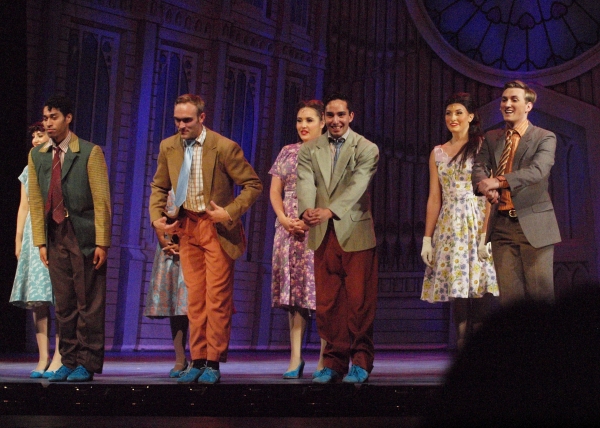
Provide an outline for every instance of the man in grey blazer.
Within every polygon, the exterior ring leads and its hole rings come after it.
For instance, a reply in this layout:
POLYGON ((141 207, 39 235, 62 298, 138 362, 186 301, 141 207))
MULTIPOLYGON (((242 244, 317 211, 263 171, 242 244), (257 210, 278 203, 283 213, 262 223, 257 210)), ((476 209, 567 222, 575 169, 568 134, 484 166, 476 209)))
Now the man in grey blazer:
POLYGON ((536 93, 522 81, 513 81, 505 84, 500 107, 506 124, 506 128, 487 132, 473 168, 472 179, 476 193, 485 195, 493 206, 487 232, 487 240, 492 242, 492 252, 498 278, 501 305, 525 298, 552 302, 554 298, 553 269, 554 244, 561 240, 557 222, 548 190, 550 170, 554 163, 557 136, 551 132, 535 126, 528 121, 528 115, 536 100, 536 93))
POLYGON ((374 349, 372 337, 377 295, 378 269, 374 228, 370 205, 369 184, 377 168, 379 153, 376 145, 350 129, 349 125, 354 116, 348 97, 340 94, 335 94, 325 99, 325 119, 328 132, 316 139, 303 144, 298 154, 297 187, 299 217, 310 226, 309 247, 315 251, 316 315, 319 336, 327 342, 324 352, 324 369, 315 373, 313 383, 328 383, 344 375, 343 381, 349 383, 361 383, 367 380, 373 367, 374 349), (348 370, 350 360, 353 366, 348 370))

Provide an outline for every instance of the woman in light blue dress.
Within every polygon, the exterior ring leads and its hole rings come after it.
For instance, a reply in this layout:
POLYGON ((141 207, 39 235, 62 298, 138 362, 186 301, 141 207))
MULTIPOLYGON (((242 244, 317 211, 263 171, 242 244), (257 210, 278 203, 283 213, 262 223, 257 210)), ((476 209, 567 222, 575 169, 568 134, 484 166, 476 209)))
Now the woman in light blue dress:
MULTIPOLYGON (((146 296, 144 316, 153 319, 169 318, 176 360, 174 366, 169 373, 170 378, 178 378, 188 366, 185 350, 187 339, 189 323, 187 315, 187 290, 180 267, 179 247, 177 238, 162 234, 162 232, 156 231, 158 243, 153 265, 151 279, 146 296)), ((169 191, 167 203, 167 212, 174 208, 174 197, 173 192, 169 191)))
MULTIPOLYGON (((55 304, 48 270, 41 261, 38 248, 33 246, 27 187, 28 183, 28 170, 26 166, 19 178, 21 185, 21 196, 17 219, 17 227, 15 243, 15 254, 18 260, 17 268, 10 300, 14 305, 32 310, 39 355, 38 365, 30 374, 30 378, 49 378, 62 364, 58 344, 58 334, 56 335, 55 352, 51 361, 49 348, 50 340, 49 336, 50 328, 50 310, 49 306, 55 304)), ((38 122, 28 127, 32 137, 32 143, 34 147, 48 142, 49 138, 42 123, 38 122)))

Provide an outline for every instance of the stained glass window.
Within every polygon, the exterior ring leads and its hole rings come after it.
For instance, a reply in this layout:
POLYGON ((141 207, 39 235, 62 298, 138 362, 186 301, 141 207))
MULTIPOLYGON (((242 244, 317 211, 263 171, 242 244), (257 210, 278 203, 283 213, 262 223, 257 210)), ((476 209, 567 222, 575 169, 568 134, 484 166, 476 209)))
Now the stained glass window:
POLYGON ((525 72, 545 69, 560 65, 581 55, 600 42, 600 0, 422 0, 428 14, 442 36, 452 47, 478 63, 500 70, 525 72))

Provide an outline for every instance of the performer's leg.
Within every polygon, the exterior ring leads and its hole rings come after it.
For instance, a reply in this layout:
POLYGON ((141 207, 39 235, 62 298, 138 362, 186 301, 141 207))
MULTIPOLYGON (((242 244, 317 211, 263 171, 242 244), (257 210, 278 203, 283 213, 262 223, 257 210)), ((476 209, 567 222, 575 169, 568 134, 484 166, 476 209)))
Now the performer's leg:
POLYGON ((519 223, 504 217, 499 217, 495 224, 495 228, 491 235, 492 250, 492 254, 497 274, 500 298, 500 304, 506 305, 525 298, 525 278, 523 270, 523 264, 520 249, 523 236, 519 223))
POLYGON ((173 369, 180 371, 185 368, 186 360, 185 350, 187 338, 189 321, 187 315, 169 316, 169 321, 175 354, 176 360, 173 369))
POLYGON ((346 275, 344 287, 347 297, 347 324, 351 342, 350 351, 353 364, 359 366, 368 372, 372 371, 374 355, 373 332, 373 325, 375 317, 377 298, 378 276, 378 265, 376 249, 372 248, 367 250, 343 253, 343 260, 344 268, 346 275))
POLYGON ((196 236, 196 230, 198 226, 198 222, 185 217, 182 221, 182 226, 183 232, 180 236, 180 260, 184 278, 188 293, 188 313, 190 337, 190 351, 192 360, 197 361, 202 360, 206 361, 207 355, 206 332, 206 269, 204 252, 197 241, 196 236))
POLYGON ((35 335, 38 348, 38 352, 39 356, 38 363, 34 371, 43 372, 47 369, 50 362, 49 351, 49 345, 50 313, 48 305, 44 304, 45 305, 39 305, 32 308, 34 326, 35 328, 35 335))
POLYGON ((468 325, 469 305, 469 298, 456 298, 451 301, 452 310, 453 314, 453 320, 455 325, 456 331, 456 345, 458 350, 462 350, 467 334, 468 325))
POLYGON ((531 299, 549 302, 554 302, 554 286, 553 273, 554 251, 554 245, 550 245, 540 248, 533 248, 531 245, 527 244, 521 247, 525 277, 526 293, 531 299))
POLYGON ((287 372, 294 370, 299 366, 302 360, 302 343, 307 323, 306 314, 297 309, 288 311, 288 317, 290 332, 290 342, 291 352, 289 365, 286 371, 287 372))
POLYGON ((203 239, 202 246, 205 252, 206 264, 206 318, 207 362, 226 362, 227 354, 230 338, 233 309, 233 295, 234 261, 223 249, 218 239, 216 228, 210 219, 200 219, 199 224, 203 239))
POLYGON ((77 354, 77 365, 81 365, 92 373, 102 373, 104 357, 105 333, 106 274, 108 265, 104 263, 99 269, 95 268, 93 253, 86 256, 81 252, 75 233, 70 221, 65 220, 68 230, 67 239, 62 242, 68 242, 72 278, 77 301, 77 325, 76 323, 78 345, 77 354))
POLYGON ((58 225, 51 221, 48 225, 48 242, 47 246, 49 266, 48 267, 55 298, 55 313, 59 338, 59 347, 62 358, 62 364, 69 368, 74 369, 77 365, 78 338, 76 329, 78 316, 77 303, 71 266, 70 244, 66 242, 68 230, 67 224, 71 222, 67 219, 58 225))
POLYGON ((315 253, 316 316, 318 333, 321 338, 326 341, 325 350, 323 355, 324 365, 342 375, 347 373, 350 354, 350 338, 348 328, 346 306, 346 292, 342 285, 344 273, 342 266, 342 252, 332 227, 330 226, 321 244, 315 253))

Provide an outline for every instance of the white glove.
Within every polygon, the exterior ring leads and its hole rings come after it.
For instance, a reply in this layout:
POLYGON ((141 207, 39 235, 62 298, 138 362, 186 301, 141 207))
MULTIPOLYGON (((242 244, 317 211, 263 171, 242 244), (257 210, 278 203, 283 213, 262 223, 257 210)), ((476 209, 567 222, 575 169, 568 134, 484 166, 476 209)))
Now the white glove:
POLYGON ((422 247, 421 256, 423 261, 428 267, 432 267, 433 261, 433 251, 431 243, 431 237, 425 237, 424 235, 423 239, 423 243, 422 247))
POLYGON ((482 261, 489 258, 491 255, 491 242, 490 242, 486 244, 486 234, 482 233, 479 238, 478 251, 478 255, 480 260, 482 261))

